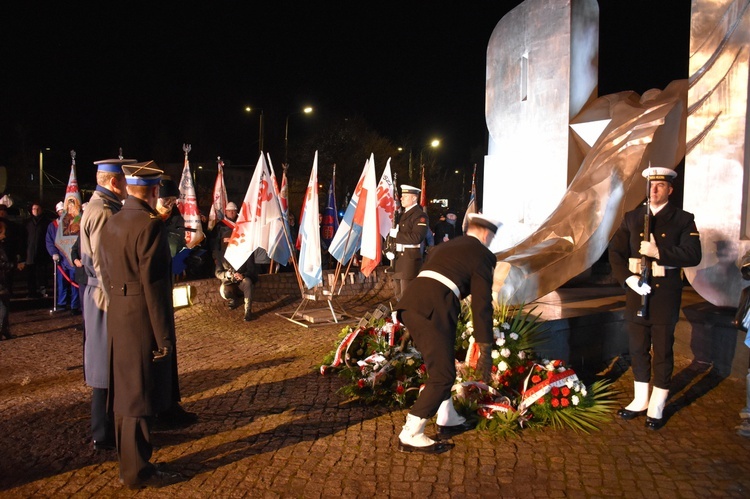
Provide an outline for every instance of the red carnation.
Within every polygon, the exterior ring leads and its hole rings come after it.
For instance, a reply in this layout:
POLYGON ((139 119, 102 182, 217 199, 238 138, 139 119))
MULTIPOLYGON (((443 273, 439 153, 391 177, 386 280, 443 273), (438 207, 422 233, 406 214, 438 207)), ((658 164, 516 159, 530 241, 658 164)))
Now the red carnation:
POLYGON ((494 365, 492 367, 492 372, 495 373, 498 371, 498 367, 494 365))
POLYGON ((567 397, 570 393, 570 391, 568 387, 567 386, 563 386, 561 390, 563 396, 567 397))
POLYGON ((365 381, 363 379, 359 379, 357 383, 357 384, 360 389, 365 387, 365 381))
POLYGON ((520 366, 517 368, 517 372, 520 373, 524 373, 524 367, 520 366))
POLYGON ((562 407, 568 407, 570 403, 568 399, 567 398, 563 398, 562 397, 561 402, 562 407))
POLYGON ((559 388, 557 387, 552 387, 551 392, 552 395, 556 397, 559 396, 560 392, 559 388))
POLYGON ((560 403, 559 399, 555 398, 554 397, 551 401, 551 405, 556 408, 558 407, 560 403))
POLYGON ((404 393, 404 386, 399 384, 396 388, 396 393, 399 394, 399 395, 404 393))
POLYGON ((543 405, 545 403, 544 398, 539 398, 536 403, 540 405, 543 405))
POLYGON ((534 375, 533 377, 532 375, 531 381, 534 383, 538 383, 542 380, 541 379, 539 375, 534 375))

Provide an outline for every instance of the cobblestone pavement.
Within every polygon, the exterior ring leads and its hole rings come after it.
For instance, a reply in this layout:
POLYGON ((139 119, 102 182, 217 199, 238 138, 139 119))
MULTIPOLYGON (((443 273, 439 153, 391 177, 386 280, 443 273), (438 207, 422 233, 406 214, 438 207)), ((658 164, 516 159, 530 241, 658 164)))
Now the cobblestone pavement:
MULTIPOLYGON (((184 407, 199 414, 200 422, 184 430, 154 432, 155 460, 185 475, 185 481, 159 490, 128 491, 120 486, 115 453, 95 453, 88 442, 89 390, 82 381, 80 318, 41 309, 15 312, 10 316, 16 340, 0 342, 0 497, 97 497, 138 495, 144 497, 489 497, 750 497, 750 440, 734 433, 745 394, 744 380, 723 379, 678 358, 675 383, 667 410, 668 424, 657 433, 643 428, 643 419, 625 422, 615 416, 592 435, 550 428, 525 432, 517 438, 495 441, 476 431, 453 438, 455 449, 437 456, 398 453, 397 436, 407 411, 357 405, 335 395, 342 382, 337 376, 320 376, 315 367, 332 347, 341 325, 305 329, 274 314, 295 304, 263 304, 257 321, 242 323, 242 311, 199 305, 177 311, 180 376, 184 407)), ((610 369, 625 400, 632 384, 632 376, 616 361, 610 369)), ((377 304, 377 298, 344 304, 359 316, 377 304)))

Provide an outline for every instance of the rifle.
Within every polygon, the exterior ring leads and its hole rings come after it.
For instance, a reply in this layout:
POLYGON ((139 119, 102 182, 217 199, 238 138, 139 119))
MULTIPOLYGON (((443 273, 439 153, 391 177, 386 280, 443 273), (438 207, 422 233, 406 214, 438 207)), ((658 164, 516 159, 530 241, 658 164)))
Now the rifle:
MULTIPOLYGON (((650 187, 651 181, 647 178, 647 192, 645 204, 644 227, 642 236, 642 240, 648 242, 650 239, 650 227, 651 223, 650 206, 650 187)), ((650 277, 651 264, 650 259, 644 255, 641 258, 641 274, 638 282, 639 286, 644 284, 648 284, 650 277)), ((641 308, 637 311, 636 316, 647 319, 649 314, 648 305, 648 294, 641 296, 641 308)))
MULTIPOLYGON (((388 272, 394 272, 396 247, 395 238, 390 235, 390 232, 386 240, 386 244, 385 253, 389 260, 389 267, 388 272)), ((392 229, 397 227, 398 223, 397 218, 400 203, 396 201, 398 193, 397 184, 397 173, 394 172, 393 177, 392 189, 394 200, 394 215, 392 221, 392 229)))

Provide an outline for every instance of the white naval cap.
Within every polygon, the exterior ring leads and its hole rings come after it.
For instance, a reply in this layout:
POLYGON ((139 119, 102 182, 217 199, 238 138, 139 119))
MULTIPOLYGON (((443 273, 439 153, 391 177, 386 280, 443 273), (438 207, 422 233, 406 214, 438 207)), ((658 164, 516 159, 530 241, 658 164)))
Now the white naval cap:
POLYGON ((475 225, 486 228, 490 230, 494 233, 496 233, 498 229, 502 224, 502 223, 493 218, 487 216, 483 214, 477 213, 469 213, 468 216, 468 221, 470 225, 475 225))
POLYGON ((674 179, 677 175, 677 172, 671 169, 662 167, 650 167, 645 169, 642 173, 643 177, 651 181, 664 181, 672 183, 674 179))

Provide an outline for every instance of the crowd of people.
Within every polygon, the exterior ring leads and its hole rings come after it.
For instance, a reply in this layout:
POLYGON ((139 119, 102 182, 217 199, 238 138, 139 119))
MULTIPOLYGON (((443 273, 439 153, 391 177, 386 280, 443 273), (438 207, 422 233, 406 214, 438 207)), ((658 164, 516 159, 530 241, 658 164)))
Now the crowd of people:
MULTIPOLYGON (((92 389, 91 412, 91 443, 97 451, 117 450, 121 480, 127 487, 162 486, 180 479, 177 475, 159 470, 150 461, 152 450, 150 433, 155 425, 182 426, 194 423, 198 416, 181 408, 172 291, 175 281, 187 271, 186 258, 208 254, 212 265, 220 293, 229 309, 244 307, 243 321, 252 321, 253 288, 260 273, 273 271, 267 255, 256 251, 237 269, 224 258, 238 214, 237 204, 229 202, 206 241, 187 249, 186 228, 176 202, 180 191, 152 161, 141 163, 123 158, 97 161, 96 189, 86 205, 73 196, 57 204, 57 217, 45 217, 41 205, 33 203, 24 227, 9 220, 6 206, 0 204, 0 315, 3 338, 13 338, 8 326, 9 300, 16 271, 26 273, 29 297, 48 293, 50 270, 54 264, 56 308, 84 315, 84 380, 92 389)), ((492 287, 496 256, 488 249, 501 223, 477 212, 467 215, 465 236, 454 212, 446 211, 432 229, 427 215, 417 203, 421 189, 402 184, 400 200, 402 208, 390 236, 395 243, 393 276, 397 301, 393 320, 406 325, 416 347, 421 352, 429 377, 399 433, 399 450, 406 452, 441 453, 451 448, 443 439, 471 429, 476 423, 458 414, 452 403, 451 388, 455 380, 454 343, 460 300, 471 296, 473 327, 479 354, 475 371, 480 380, 490 377, 493 309, 492 287), (424 435, 427 421, 437 415, 438 440, 424 435)), ((667 422, 663 415, 672 377, 674 330, 678 319, 683 281, 682 268, 697 265, 702 258, 699 233, 692 215, 668 202, 676 172, 665 168, 650 168, 643 172, 650 185, 649 203, 626 214, 611 243, 608 253, 614 276, 626 291, 626 322, 635 381, 633 401, 618 411, 619 417, 629 421, 645 415, 645 427, 657 431, 667 422)), ((289 217, 292 245, 297 235, 294 217, 289 217)), ((746 419, 750 411, 750 374, 748 378, 748 405, 740 415, 746 419)))

